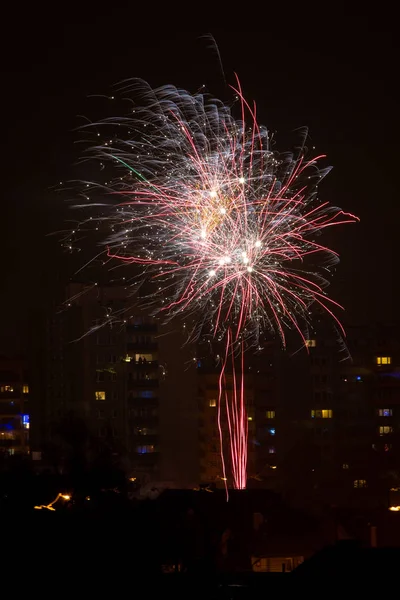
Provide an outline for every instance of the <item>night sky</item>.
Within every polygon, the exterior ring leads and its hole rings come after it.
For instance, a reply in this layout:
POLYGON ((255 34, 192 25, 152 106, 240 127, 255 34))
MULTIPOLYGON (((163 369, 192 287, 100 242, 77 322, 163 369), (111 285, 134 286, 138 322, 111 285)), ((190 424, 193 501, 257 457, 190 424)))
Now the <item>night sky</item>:
MULTIPOLYGON (((2 117, 2 220, 0 353, 24 351, 24 328, 43 303, 55 296, 56 282, 72 274, 68 256, 58 248, 57 237, 46 234, 65 228, 65 220, 71 217, 63 199, 52 190, 53 186, 77 175, 75 163, 79 157, 78 133, 73 130, 83 123, 79 115, 98 118, 91 94, 112 94, 112 85, 131 77, 142 77, 155 86, 171 83, 194 92, 204 83, 212 94, 230 101, 230 91, 224 81, 216 51, 202 35, 208 32, 160 33, 123 14, 76 19, 65 16, 58 20, 36 14, 3 22, 1 111, 2 117)), ((227 83, 234 83, 234 72, 238 72, 246 98, 257 101, 259 119, 275 132, 276 150, 287 150, 298 142, 297 128, 307 125, 310 133, 309 145, 328 155, 327 163, 335 167, 320 188, 320 196, 359 216, 362 223, 335 229, 327 241, 343 255, 330 295, 346 306, 345 323, 395 319, 398 305, 398 243, 399 202, 396 196, 399 126, 395 88, 399 74, 395 24, 379 22, 376 16, 331 15, 326 20, 276 25, 271 18, 263 32, 224 31, 212 30, 220 51, 227 83)))

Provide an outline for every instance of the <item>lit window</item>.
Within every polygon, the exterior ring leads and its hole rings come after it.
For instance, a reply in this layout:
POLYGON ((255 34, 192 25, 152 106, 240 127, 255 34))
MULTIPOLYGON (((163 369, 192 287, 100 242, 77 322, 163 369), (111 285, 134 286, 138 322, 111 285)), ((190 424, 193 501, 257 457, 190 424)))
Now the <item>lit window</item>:
POLYGON ((16 432, 12 431, 2 431, 0 434, 0 440, 13 440, 17 439, 17 435, 16 432))
POLYGON ((5 386, 1 386, 0 391, 3 392, 14 392, 14 390, 13 386, 7 385, 3 385, 5 386))
POLYGON ((154 396, 154 392, 151 390, 140 390, 137 392, 137 396, 141 398, 153 398, 154 396))
POLYGON ((367 480, 363 479, 359 479, 361 480, 354 480, 353 484, 354 488, 366 488, 367 486, 367 480))
POLYGON ((345 462, 342 466, 343 469, 349 469, 349 465, 346 463, 345 462))
POLYGON ((155 359, 155 355, 148 353, 144 353, 140 354, 138 353, 134 355, 134 361, 139 364, 145 364, 153 362, 155 359))
POLYGON ((308 339, 307 341, 306 339, 306 343, 305 341, 307 347, 316 347, 317 344, 315 339, 308 339))
POLYGON ((268 449, 269 454, 275 454, 276 452, 276 448, 272 446, 271 445, 268 449))
POLYGON ((380 426, 379 429, 379 433, 381 436, 384 435, 389 434, 393 432, 393 427, 391 426, 380 426))
POLYGON ((157 430, 154 428, 138 427, 134 427, 133 431, 134 433, 134 435, 144 435, 142 436, 151 435, 157 435, 157 430))
POLYGON ((332 418, 334 412, 330 409, 312 409, 311 412, 311 417, 314 418, 332 418))
POLYGON ((210 399, 209 404, 210 407, 216 407, 217 403, 216 404, 216 399, 210 399))
POLYGON ((28 414, 24 414, 23 416, 22 414, 22 420, 23 428, 25 429, 29 429, 30 427, 30 419, 28 414))
POLYGON ((141 454, 154 453, 155 451, 155 446, 153 445, 140 445, 142 446, 137 446, 136 451, 137 453, 141 454))
POLYGON ((275 417, 275 410, 267 410, 266 413, 266 418, 269 419, 274 419, 275 417))
POLYGON ((106 392, 104 391, 95 391, 95 398, 96 400, 100 400, 102 401, 106 400, 106 392))
POLYGON ((135 354, 132 359, 134 362, 140 365, 146 365, 147 363, 151 363, 156 360, 156 358, 155 354, 149 354, 142 353, 138 354, 135 354))
POLYGON ((376 363, 378 366, 385 365, 390 365, 391 363, 391 357, 389 356, 377 356, 376 359, 376 363))
POLYGON ((27 385, 23 385, 22 387, 22 391, 24 394, 28 394, 29 392, 29 386, 27 385))
POLYGON ((386 408, 382 409, 378 409, 378 415, 382 417, 391 417, 393 413, 392 409, 386 408))
POLYGON ((269 427, 268 429, 267 427, 268 434, 272 436, 275 436, 276 432, 276 429, 273 427, 269 427))

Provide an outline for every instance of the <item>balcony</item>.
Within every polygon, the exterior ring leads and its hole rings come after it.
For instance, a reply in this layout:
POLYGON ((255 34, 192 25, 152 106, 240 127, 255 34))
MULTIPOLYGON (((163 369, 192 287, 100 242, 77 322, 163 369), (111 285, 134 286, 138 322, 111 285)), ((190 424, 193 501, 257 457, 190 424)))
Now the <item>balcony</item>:
MULTIPOLYGON (((157 447, 159 440, 159 434, 139 435, 141 434, 131 434, 131 439, 134 446, 135 447, 150 445, 157 447)), ((153 454, 156 452, 145 452, 145 454, 153 454)))
POLYGON ((12 415, 18 418, 21 413, 21 402, 16 402, 12 405, 8 402, 0 402, 0 416, 8 416, 12 415))
POLYGON ((5 438, 5 440, 1 434, 0 435, 0 447, 5 448, 14 448, 19 447, 23 445, 23 441, 22 438, 9 439, 5 438))
POLYGON ((128 419, 132 425, 139 427, 159 428, 159 417, 157 416, 140 414, 137 416, 129 416, 128 419))
POLYGON ((129 333, 153 333, 157 332, 157 323, 142 323, 138 324, 128 324, 126 327, 126 332, 129 333))
POLYGON ((158 345, 156 342, 152 342, 144 340, 143 341, 127 342, 127 352, 134 351, 138 352, 143 351, 155 351, 158 349, 158 345))
POLYGON ((159 380, 157 379, 138 379, 136 380, 128 380, 127 388, 130 390, 137 388, 155 388, 159 387, 159 380))
POLYGON ((131 451, 131 455, 134 460, 140 463, 144 462, 147 463, 158 462, 159 458, 159 453, 158 449, 152 452, 138 452, 136 451, 136 447, 133 447, 131 451))
POLYGON ((137 368, 143 370, 147 368, 153 370, 158 368, 159 364, 157 360, 142 362, 135 361, 131 360, 130 362, 126 361, 128 365, 132 365, 135 369, 137 368))
POLYGON ((23 393, 14 389, 14 391, 0 391, 0 400, 12 400, 21 398, 22 394, 23 393))
POLYGON ((140 395, 140 392, 139 395, 128 395, 128 402, 142 404, 140 403, 155 405, 153 404, 158 404, 159 399, 158 396, 148 396, 140 395))

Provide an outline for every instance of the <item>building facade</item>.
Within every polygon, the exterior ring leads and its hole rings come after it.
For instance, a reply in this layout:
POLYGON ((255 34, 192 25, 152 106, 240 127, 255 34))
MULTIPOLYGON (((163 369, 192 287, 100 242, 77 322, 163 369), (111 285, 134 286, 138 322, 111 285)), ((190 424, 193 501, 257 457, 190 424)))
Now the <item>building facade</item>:
MULTIPOLYGON (((245 355, 244 372, 244 399, 246 410, 248 445, 247 463, 248 487, 260 486, 261 482, 268 481, 269 485, 275 480, 278 456, 277 433, 277 404, 279 400, 278 379, 276 372, 278 353, 274 344, 266 344, 263 350, 254 354, 250 352, 245 355)), ((220 368, 218 355, 210 355, 197 360, 199 420, 200 471, 200 479, 203 484, 211 484, 221 487, 227 482, 229 487, 233 487, 231 456, 230 429, 225 407, 226 401, 231 404, 236 380, 237 396, 241 395, 241 364, 236 365, 236 379, 229 370, 225 377, 224 394, 220 409, 219 407, 219 390, 220 368)))
MULTIPOLYGON (((295 502, 312 502, 317 499, 323 502, 352 505, 361 501, 386 502, 390 489, 400 487, 400 347, 396 327, 347 327, 347 349, 340 343, 338 337, 321 327, 304 348, 297 352, 284 351, 278 343, 265 344, 261 352, 246 355, 245 392, 248 409, 249 428, 248 445, 248 487, 265 487, 279 491, 295 502)), ((200 360, 198 368, 198 383, 200 466, 201 482, 223 486, 220 437, 217 425, 219 376, 211 361, 200 360)), ((222 436, 225 441, 229 440, 228 428, 222 415, 221 422, 222 436)), ((223 456, 228 456, 227 477, 230 485, 229 460, 229 444, 225 443, 223 456)), ((228 399, 232 384, 228 382, 228 399)))
POLYGON ((290 377, 280 376, 282 383, 282 393, 279 400, 282 420, 281 431, 284 441, 281 481, 282 488, 290 491, 294 497, 305 491, 330 503, 345 504, 357 504, 364 497, 372 502, 386 502, 390 487, 399 483, 400 435, 400 361, 397 331, 394 327, 348 327, 347 341, 348 353, 341 352, 336 339, 323 333, 310 340, 308 351, 282 361, 290 377))
POLYGON ((0 358, 0 452, 9 456, 16 455, 24 455, 29 454, 29 438, 30 418, 29 395, 29 381, 27 369, 27 364, 25 360, 17 358, 12 359, 0 358))
POLYGON ((89 287, 80 284, 71 284, 66 292, 67 301, 62 310, 55 311, 47 321, 46 334, 41 355, 40 377, 37 381, 32 423, 35 450, 42 452, 43 461, 57 454, 56 445, 60 445, 65 429, 81 426, 86 428, 85 448, 88 456, 95 456, 105 449, 120 457, 124 466, 132 475, 143 481, 159 481, 169 477, 196 479, 196 448, 189 448, 190 460, 183 456, 182 447, 176 443, 171 451, 170 438, 179 439, 179 429, 184 430, 183 438, 196 439, 197 416, 194 410, 185 413, 179 409, 184 397, 189 408, 194 394, 190 389, 190 378, 183 376, 186 355, 178 332, 161 327, 155 318, 132 306, 132 300, 123 286, 89 287), (186 418, 185 426, 181 421, 186 418))

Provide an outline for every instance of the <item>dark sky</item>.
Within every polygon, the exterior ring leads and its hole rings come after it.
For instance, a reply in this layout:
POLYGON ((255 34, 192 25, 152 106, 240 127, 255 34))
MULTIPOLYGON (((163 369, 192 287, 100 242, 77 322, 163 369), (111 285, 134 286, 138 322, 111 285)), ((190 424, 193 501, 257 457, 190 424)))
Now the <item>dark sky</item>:
MULTIPOLYGON (((332 14, 320 19, 315 15, 303 23, 288 19, 275 25, 273 17, 265 22, 265 30, 257 32, 211 30, 219 46, 227 82, 234 83, 234 70, 239 74, 246 97, 257 101, 259 119, 276 133, 277 149, 284 150, 297 141, 295 129, 307 124, 310 131, 310 142, 320 153, 326 153, 334 169, 321 186, 320 196, 361 217, 361 224, 337 229, 328 240, 343 256, 331 293, 348 308, 344 321, 362 322, 366 319, 393 319, 398 306, 399 286, 397 281, 399 202, 396 196, 399 127, 397 98, 395 92, 398 76, 398 51, 394 18, 381 23, 376 15, 356 16, 332 14)), ((63 228, 69 212, 62 199, 50 189, 58 182, 75 176, 74 163, 79 155, 78 134, 72 130, 82 123, 78 115, 94 116, 91 94, 110 94, 110 86, 128 77, 142 77, 154 85, 170 83, 195 91, 204 83, 212 94, 229 99, 229 92, 223 80, 215 51, 202 36, 205 32, 153 32, 132 14, 121 14, 54 18, 36 13, 4 20, 1 44, 2 82, 1 106, 3 151, 2 162, 2 219, 0 353, 24 347, 22 330, 45 300, 54 297, 56 277, 63 278, 69 268, 68 259, 58 249, 57 238, 45 235, 63 228)))

